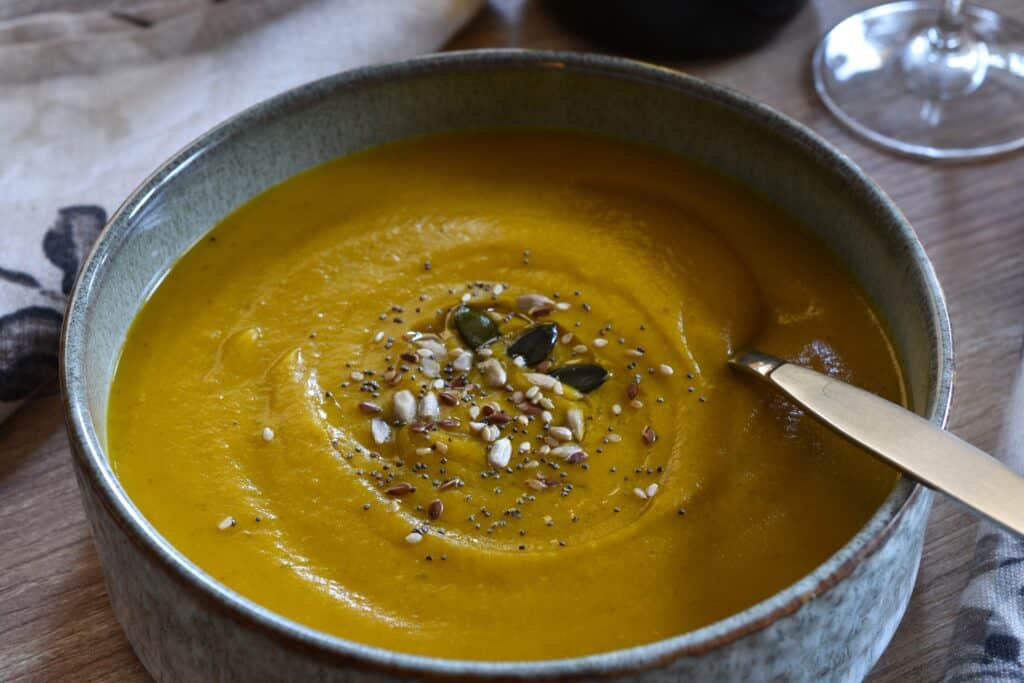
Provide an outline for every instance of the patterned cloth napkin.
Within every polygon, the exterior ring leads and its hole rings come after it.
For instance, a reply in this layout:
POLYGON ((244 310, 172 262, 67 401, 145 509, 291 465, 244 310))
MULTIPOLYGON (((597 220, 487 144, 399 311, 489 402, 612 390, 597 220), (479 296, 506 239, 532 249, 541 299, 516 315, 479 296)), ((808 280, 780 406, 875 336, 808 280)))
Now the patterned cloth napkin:
POLYGON ((293 86, 351 67, 405 58, 436 50, 477 11, 480 0, 109 0, 5 0, 0 3, 0 269, 0 423, 23 401, 55 376, 59 329, 65 302, 82 259, 113 209, 157 166, 201 132, 250 105, 293 86))
MULTIPOLYGON (((945 678, 948 683, 962 683, 978 681, 1024 681, 1024 651, 1024 539, 1003 531, 991 523, 982 522, 979 527, 976 549, 971 565, 969 583, 961 598, 961 607, 956 621, 945 678)), ((999 454, 1005 463, 1020 473, 1024 473, 1024 365, 1019 369, 1014 391, 1008 406, 999 454)))

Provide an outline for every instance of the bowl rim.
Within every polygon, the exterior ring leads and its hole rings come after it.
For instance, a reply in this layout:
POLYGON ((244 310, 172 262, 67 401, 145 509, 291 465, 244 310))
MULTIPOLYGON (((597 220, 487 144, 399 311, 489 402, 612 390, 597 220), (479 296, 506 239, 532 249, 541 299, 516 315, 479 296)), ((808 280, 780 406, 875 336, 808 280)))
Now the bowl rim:
POLYGON ((594 54, 520 49, 485 49, 442 53, 344 71, 285 91, 232 116, 193 140, 145 179, 113 214, 85 260, 72 293, 64 320, 59 357, 61 388, 74 460, 83 485, 88 484, 109 516, 141 552, 160 565, 180 585, 195 593, 201 602, 273 638, 286 649, 299 650, 336 663, 397 674, 481 680, 537 678, 560 679, 621 674, 663 666, 680 657, 698 655, 723 646, 769 626, 835 586, 887 540, 911 506, 928 494, 922 486, 904 477, 858 533, 810 573, 753 606, 695 630, 651 643, 578 657, 546 660, 502 661, 448 659, 393 651, 330 635, 277 614, 216 581, 165 540, 133 504, 113 472, 97 433, 88 403, 81 350, 86 342, 87 323, 96 295, 96 285, 136 217, 162 185, 202 156, 252 126, 310 104, 327 94, 393 80, 444 75, 452 71, 517 71, 568 70, 668 89, 709 100, 746 115, 773 132, 804 148, 815 160, 826 164, 847 183, 848 190, 884 219, 887 240, 901 245, 928 295, 926 300, 935 347, 931 362, 935 379, 925 417, 944 427, 948 419, 954 381, 952 333, 945 298, 932 265, 912 227, 890 198, 847 157, 804 125, 771 108, 733 90, 671 69, 627 59, 594 54))

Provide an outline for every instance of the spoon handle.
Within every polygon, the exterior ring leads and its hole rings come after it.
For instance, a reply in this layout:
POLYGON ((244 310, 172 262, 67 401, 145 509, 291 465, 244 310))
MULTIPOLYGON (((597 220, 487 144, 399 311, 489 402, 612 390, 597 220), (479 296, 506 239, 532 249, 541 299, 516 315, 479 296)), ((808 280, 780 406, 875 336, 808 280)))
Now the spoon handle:
POLYGON ((831 377, 756 351, 743 351, 729 361, 732 367, 762 378, 780 390, 833 430, 888 462, 922 483, 949 496, 1018 535, 1024 536, 1024 479, 994 458, 903 407, 831 377))

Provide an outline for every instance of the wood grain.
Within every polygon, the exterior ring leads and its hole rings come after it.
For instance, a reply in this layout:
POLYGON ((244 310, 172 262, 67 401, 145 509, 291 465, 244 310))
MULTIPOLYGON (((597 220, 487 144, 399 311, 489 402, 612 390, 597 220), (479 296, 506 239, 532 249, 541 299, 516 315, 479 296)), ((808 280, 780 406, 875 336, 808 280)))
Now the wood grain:
MULTIPOLYGON (((809 81, 809 59, 814 46, 827 27, 869 3, 815 1, 769 45, 752 54, 729 59, 668 64, 751 95, 808 124, 854 159, 891 195, 917 229, 948 296, 956 340, 958 379, 950 428, 978 446, 989 451, 996 446, 1002 410, 1020 354, 1024 322, 1024 154, 972 165, 942 166, 913 162, 887 155, 856 140, 829 117, 815 97, 809 81)), ((72 474, 59 400, 52 395, 34 400, 0 428, 0 681, 33 680, 146 681, 110 609, 72 474)), ((941 499, 933 509, 917 588, 901 627, 870 678, 873 683, 938 679, 942 673, 954 616, 973 546, 974 520, 941 499)), ((452 49, 509 46, 581 50, 591 47, 554 24, 537 2, 495 0, 448 46, 452 49)), ((1004 0, 987 5, 1024 19, 1024 4, 1004 0)))

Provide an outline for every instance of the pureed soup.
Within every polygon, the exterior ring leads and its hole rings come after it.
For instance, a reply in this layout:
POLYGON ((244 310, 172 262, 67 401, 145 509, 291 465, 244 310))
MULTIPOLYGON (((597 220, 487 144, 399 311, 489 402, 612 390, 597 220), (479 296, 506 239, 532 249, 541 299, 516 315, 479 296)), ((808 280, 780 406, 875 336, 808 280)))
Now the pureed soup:
POLYGON ((286 617, 339 636, 384 648, 441 657, 502 660, 570 657, 645 643, 689 631, 747 607, 804 576, 851 538, 891 491, 896 474, 819 426, 792 404, 725 367, 729 354, 747 343, 837 376, 902 403, 901 373, 882 326, 851 277, 790 218, 745 188, 685 161, 632 145, 566 132, 508 131, 452 134, 399 142, 328 163, 274 187, 230 215, 176 264, 131 327, 114 381, 109 412, 109 452, 114 469, 134 502, 167 540, 225 585, 286 617))

